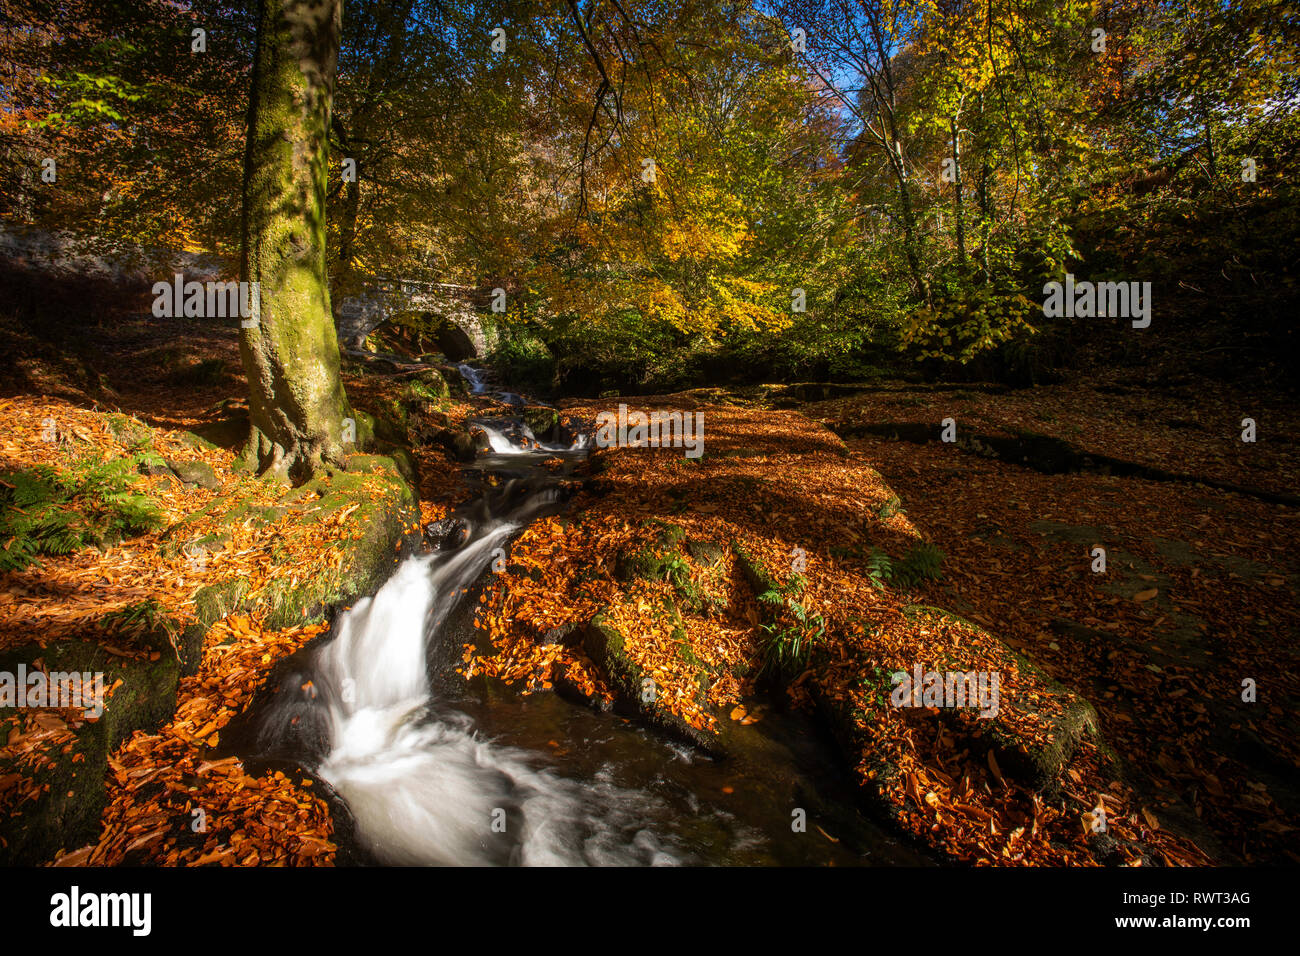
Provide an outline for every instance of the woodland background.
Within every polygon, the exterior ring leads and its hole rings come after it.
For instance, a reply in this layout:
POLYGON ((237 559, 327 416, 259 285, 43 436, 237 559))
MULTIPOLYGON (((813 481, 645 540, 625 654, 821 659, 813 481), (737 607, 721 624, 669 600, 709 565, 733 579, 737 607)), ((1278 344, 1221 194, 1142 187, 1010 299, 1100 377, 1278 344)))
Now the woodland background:
MULTIPOLYGON (((494 364, 508 380, 561 393, 665 390, 705 380, 868 379, 887 370, 1025 384, 1055 381, 1062 368, 1084 364, 1147 364, 1166 351, 1214 376, 1282 377, 1294 365, 1300 122, 1300 14, 1280 0, 1079 2, 1075 0, 724 2, 455 2, 348 0, 330 141, 329 254, 335 301, 377 274, 507 289, 509 310, 496 320, 494 364), (1041 286, 1069 271, 1079 279, 1153 282, 1155 325, 1141 332, 1116 319, 1044 320, 1041 286), (355 183, 339 175, 343 157, 357 160, 355 183), (803 289, 807 311, 792 311, 794 290, 803 289)), ((256 32, 256 4, 199 0, 182 5, 155 0, 14 0, 0 32, 0 217, 150 247, 236 253, 249 82, 256 32), (57 158, 58 188, 41 183, 42 158, 57 158), (194 53, 193 29, 206 30, 206 50, 194 53)))

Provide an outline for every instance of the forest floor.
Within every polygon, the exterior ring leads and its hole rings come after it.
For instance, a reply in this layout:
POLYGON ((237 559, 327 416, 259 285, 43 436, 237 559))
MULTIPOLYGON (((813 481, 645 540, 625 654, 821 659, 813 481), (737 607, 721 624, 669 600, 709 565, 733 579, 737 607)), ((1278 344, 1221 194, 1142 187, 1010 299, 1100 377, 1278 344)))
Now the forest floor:
MULTIPOLYGON (((947 858, 981 864, 1300 863, 1297 637, 1300 627, 1296 445, 1294 414, 1281 398, 1240 409, 1236 394, 1202 381, 1159 395, 1116 379, 1014 391, 885 383, 826 399, 771 387, 559 403, 565 414, 589 420, 617 403, 704 413, 705 455, 688 460, 679 449, 610 448, 593 454, 590 479, 566 516, 535 523, 511 546, 511 568, 482 593, 483 643, 466 648, 465 670, 497 676, 530 693, 559 688, 601 706, 619 694, 583 640, 569 637, 600 612, 625 636, 625 656, 657 682, 663 708, 691 728, 716 735, 719 723, 761 721, 766 709, 792 707, 836 715, 864 787, 899 828, 947 858), (1070 728, 1070 749, 1048 779, 999 763, 979 717, 883 707, 878 676, 914 667, 1000 672, 1002 701, 996 732, 1033 750, 1059 741, 1062 714, 1083 698, 1096 708, 1095 733, 1070 728), (668 526, 700 546, 669 555, 664 574, 624 575, 627 556, 661 545, 668 526), (809 635, 814 653, 799 670, 774 679, 767 664, 773 633, 809 635), (923 542, 938 547, 942 560, 912 575, 897 572, 923 542), (1097 806, 1105 807, 1111 842, 1099 853, 1093 826, 1097 806), (1241 417, 1259 422, 1259 441, 1241 442, 1241 417), (954 418, 958 441, 940 441, 942 419, 954 418), (1094 571, 1094 547, 1106 549, 1106 571, 1094 571), (1256 683, 1258 700, 1243 702, 1243 680, 1256 683)), ((226 419, 242 407, 236 330, 184 319, 159 323, 138 308, 48 301, 44 313, 80 317, 64 326, 5 325, 20 352, 1 383, 0 471, 131 455, 145 426, 153 447, 175 459, 210 465, 218 483, 204 489, 159 476, 138 479, 165 514, 159 529, 106 548, 43 557, 36 567, 0 573, 0 633, 11 644, 91 634, 122 656, 157 654, 101 621, 148 600, 181 622, 192 620, 194 591, 212 581, 246 577, 254 593, 275 575, 307 576, 337 560, 293 507, 230 542, 200 568, 161 546, 167 528, 249 481, 232 474, 230 451, 187 442, 185 432, 226 419)), ((238 758, 212 758, 224 726, 245 708, 276 662, 319 635, 324 625, 272 626, 257 604, 208 628, 197 673, 181 678, 174 717, 152 732, 137 731, 110 755, 100 836, 59 856, 59 863, 331 864, 337 851, 327 805, 307 780, 248 773, 238 758), (189 824, 200 807, 209 825, 198 833, 189 824)), ((419 440, 421 425, 458 428, 484 401, 454 398, 409 406, 423 522, 442 517, 470 492, 443 448, 419 440)), ((68 743, 78 718, 65 712, 27 711, 10 724, 3 755, 30 769, 68 743)), ((354 406, 376 413, 405 394, 398 383, 351 369, 345 379, 354 406)), ((0 778, 0 813, 35 799, 29 774, 0 778)))

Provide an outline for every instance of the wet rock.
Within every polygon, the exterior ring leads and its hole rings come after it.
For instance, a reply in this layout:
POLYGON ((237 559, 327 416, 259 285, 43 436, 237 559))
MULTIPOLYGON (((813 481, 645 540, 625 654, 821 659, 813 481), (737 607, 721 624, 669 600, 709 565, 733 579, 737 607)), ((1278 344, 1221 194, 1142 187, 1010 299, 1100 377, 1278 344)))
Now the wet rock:
POLYGON ((466 521, 459 517, 449 517, 430 523, 425 527, 424 534, 426 545, 435 550, 454 550, 464 545, 470 536, 470 529, 466 521))
MULTIPOLYGON (((721 755, 722 749, 717 733, 695 728, 665 706, 653 678, 629 657, 625 648, 626 639, 603 612, 586 625, 583 634, 583 649, 602 672, 616 696, 616 710, 637 716, 654 726, 713 755, 721 755)), ((708 709, 707 692, 708 674, 701 666, 696 703, 704 709, 708 709)))
POLYGON ((574 634, 585 629, 586 625, 578 622, 571 622, 548 630, 539 636, 537 643, 545 645, 563 644, 574 634))
POLYGON ((545 406, 525 406, 519 413, 522 420, 528 427, 536 438, 543 442, 555 442, 559 440, 559 414, 556 409, 545 406))
POLYGON ((442 429, 433 434, 433 441, 447 449, 453 458, 462 462, 471 462, 482 452, 490 450, 490 443, 486 434, 480 429, 442 429))

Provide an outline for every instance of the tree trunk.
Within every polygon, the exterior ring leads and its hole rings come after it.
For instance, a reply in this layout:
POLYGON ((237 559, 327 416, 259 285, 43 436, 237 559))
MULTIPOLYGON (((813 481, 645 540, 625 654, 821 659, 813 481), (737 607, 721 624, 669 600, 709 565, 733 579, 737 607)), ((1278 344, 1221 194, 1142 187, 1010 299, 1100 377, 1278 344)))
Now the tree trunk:
POLYGON ((930 294, 921 265, 918 249, 918 240, 914 209, 912 204, 905 162, 900 141, 894 139, 889 153, 890 167, 894 174, 899 193, 901 216, 904 228, 904 253, 915 288, 919 296, 929 304, 930 294))
POLYGON ((950 120, 951 144, 951 155, 954 171, 954 197, 953 202, 954 210, 954 234, 958 265, 964 268, 966 257, 963 206, 963 180, 961 164, 960 133, 957 116, 953 116, 950 120))
POLYGON ((339 260, 339 275, 344 282, 348 282, 352 276, 355 251, 354 243, 360 203, 360 182, 361 168, 358 162, 357 178, 345 184, 345 194, 343 214, 343 220, 340 225, 339 260))
POLYGON ((243 189, 242 279, 260 284, 260 320, 241 332, 241 358, 249 382, 251 435, 242 457, 245 464, 298 482, 342 458, 342 420, 348 409, 339 373, 340 361, 328 287, 325 221, 329 124, 342 22, 342 0, 261 0, 250 106, 243 189))

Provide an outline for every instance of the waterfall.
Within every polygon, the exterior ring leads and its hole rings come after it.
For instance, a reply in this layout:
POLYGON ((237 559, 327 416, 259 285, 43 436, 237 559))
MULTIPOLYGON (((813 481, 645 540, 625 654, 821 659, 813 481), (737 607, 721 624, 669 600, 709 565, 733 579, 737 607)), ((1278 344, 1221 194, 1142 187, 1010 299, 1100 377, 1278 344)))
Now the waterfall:
POLYGON ((483 394, 487 389, 487 385, 483 382, 481 374, 478 370, 467 364, 462 363, 458 365, 458 369, 462 375, 470 385, 471 393, 475 395, 483 394))
MULTIPOLYGON (((469 526, 470 540, 457 549, 407 558, 374 596, 360 600, 338 620, 334 639, 313 652, 302 678, 311 723, 321 728, 326 747, 315 769, 349 805, 356 822, 357 836, 380 862, 395 865, 660 865, 680 862, 682 854, 660 840, 645 824, 655 816, 656 797, 616 786, 601 776, 581 782, 565 779, 546 767, 539 755, 484 739, 467 716, 435 698, 426 672, 429 653, 453 608, 515 531, 557 502, 554 488, 516 484, 503 490, 495 504, 504 513, 493 517, 485 500, 469 526)), ((263 726, 280 729, 303 713, 304 698, 291 693, 267 718, 263 726)))

